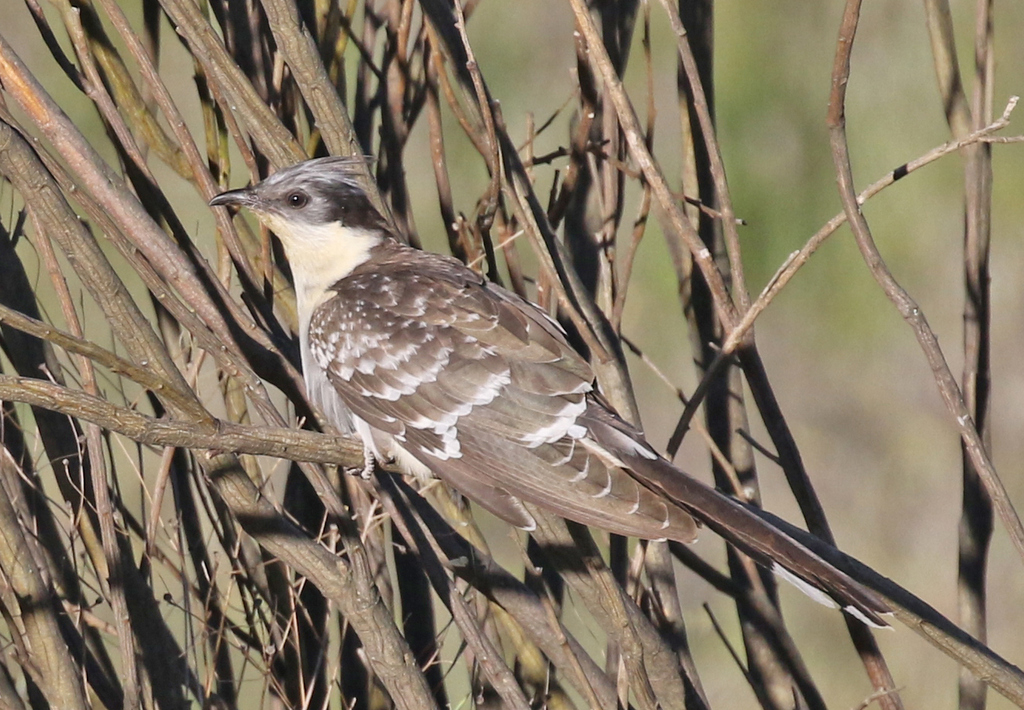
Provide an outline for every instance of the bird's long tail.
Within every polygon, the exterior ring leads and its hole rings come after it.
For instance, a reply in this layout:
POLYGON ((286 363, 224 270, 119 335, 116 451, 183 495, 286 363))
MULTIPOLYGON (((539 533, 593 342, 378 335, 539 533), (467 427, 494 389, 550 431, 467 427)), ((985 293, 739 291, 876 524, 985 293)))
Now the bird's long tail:
POLYGON ((778 574, 813 599, 828 606, 839 607, 871 626, 885 627, 889 626, 880 616, 892 611, 882 598, 735 499, 726 496, 682 472, 664 460, 637 461, 634 471, 645 475, 645 483, 655 485, 668 497, 675 501, 708 527, 760 564, 778 574))
POLYGON ((667 497, 758 563, 778 574, 816 601, 831 607, 838 607, 871 626, 888 627, 882 615, 892 613, 891 609, 882 597, 858 582, 751 508, 735 499, 727 496, 688 475, 663 458, 643 455, 638 451, 634 432, 624 430, 629 427, 618 420, 592 421, 587 423, 592 433, 621 459, 640 482, 667 497))

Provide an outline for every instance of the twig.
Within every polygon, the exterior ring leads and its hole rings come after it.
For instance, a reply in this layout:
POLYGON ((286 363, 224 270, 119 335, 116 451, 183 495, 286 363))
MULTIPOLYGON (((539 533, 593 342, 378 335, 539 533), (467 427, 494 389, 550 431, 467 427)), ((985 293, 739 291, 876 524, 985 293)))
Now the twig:
POLYGON ((569 0, 577 25, 586 41, 590 59, 597 68, 607 93, 614 107, 634 160, 640 166, 656 200, 668 221, 668 226, 686 245, 705 279, 712 294, 716 312, 728 333, 739 318, 724 281, 713 260, 710 252, 702 242, 676 201, 657 162, 644 143, 643 134, 634 110, 609 58, 590 13, 583 0, 569 0))
POLYGON ((109 369, 112 373, 126 377, 170 401, 181 411, 189 411, 202 417, 203 410, 195 408, 196 402, 185 394, 176 390, 171 384, 161 378, 150 368, 138 366, 128 361, 92 342, 58 330, 52 326, 19 313, 0 304, 0 323, 47 341, 73 354, 80 355, 109 369))
MULTIPOLYGON (((800 250, 789 255, 736 325, 735 330, 729 333, 721 346, 724 353, 734 352, 756 319, 815 252, 839 227, 847 222, 849 216, 844 212, 835 216, 813 235, 800 250)), ((947 155, 979 142, 995 142, 1000 140, 990 134, 1008 127, 1011 115, 1020 99, 1016 96, 1011 96, 1001 117, 989 125, 962 138, 949 141, 896 168, 863 190, 856 198, 857 205, 862 205, 884 189, 913 172, 947 155)))
POLYGON ((212 485, 249 534, 254 536, 260 544, 312 581, 325 596, 335 602, 347 620, 358 632, 372 668, 389 689, 396 706, 409 710, 422 710, 436 707, 432 694, 404 639, 395 625, 392 613, 383 603, 370 575, 366 555, 360 546, 347 545, 347 558, 333 554, 317 542, 309 539, 281 516, 272 503, 263 496, 233 456, 207 454, 202 462, 212 485))
POLYGON ((985 486, 1018 554, 1024 558, 1024 528, 988 455, 955 379, 946 362, 936 337, 920 308, 892 276, 878 251, 856 199, 845 129, 844 101, 849 71, 849 59, 859 14, 860 0, 848 0, 840 33, 832 79, 832 90, 829 103, 828 124, 840 195, 858 246, 870 272, 886 295, 911 327, 926 357, 945 405, 955 423, 969 457, 985 486))
POLYGON ((668 16, 673 31, 676 35, 677 49, 692 95, 692 103, 697 115, 707 152, 709 172, 714 182, 718 209, 721 215, 721 224, 728 250, 729 270, 740 313, 749 309, 750 301, 745 280, 736 221, 726 177, 724 163, 716 136, 714 121, 695 57, 692 51, 677 7, 667 0, 660 1, 668 16))
POLYGON ((362 446, 353 439, 297 429, 246 425, 215 419, 212 426, 206 421, 191 421, 151 418, 131 409, 117 406, 105 399, 33 378, 0 375, 0 400, 22 402, 55 411, 96 424, 108 430, 120 433, 139 443, 164 447, 168 446, 266 455, 284 459, 337 464, 352 467, 361 465, 363 461, 362 446))
MULTIPOLYGON (((741 659, 718 622, 709 605, 705 602, 702 606, 707 614, 717 635, 729 653, 733 661, 755 693, 757 692, 760 686, 754 681, 745 667, 741 659)), ((762 700, 763 706, 770 706, 770 703, 762 700)))
POLYGON ((441 547, 452 566, 453 571, 511 614, 531 640, 538 645, 556 669, 567 669, 570 682, 586 697, 598 696, 596 707, 615 708, 614 689, 609 679, 582 649, 574 637, 568 634, 555 617, 547 600, 539 597, 521 581, 510 574, 477 546, 473 547, 459 534, 422 498, 414 493, 400 478, 396 482, 415 509, 416 513, 430 531, 434 542, 441 547), (552 624, 557 627, 553 633, 552 624))
MULTIPOLYGON (((111 0, 98 0, 139 66, 142 75, 165 116, 191 172, 191 178, 199 188, 202 196, 207 201, 220 191, 201 155, 197 146, 168 90, 137 36, 132 30, 120 6, 111 0)), ((253 282, 257 281, 248 256, 239 241, 226 210, 214 210, 219 232, 232 256, 253 282)))
POLYGON ((474 657, 481 665, 489 682, 493 684, 505 704, 518 710, 528 710, 529 706, 511 671, 502 659, 499 650, 492 645, 474 617, 465 599, 460 593, 449 576, 444 572, 436 551, 402 499, 389 476, 385 475, 377 479, 385 493, 381 499, 393 522, 401 532, 407 543, 413 546, 436 593, 447 607, 474 657))
MULTIPOLYGON (((139 659, 144 657, 137 648, 130 611, 125 598, 125 559, 121 552, 124 538, 115 525, 114 510, 108 479, 108 467, 104 457, 101 430, 96 424, 90 424, 85 427, 86 454, 89 461, 88 471, 98 519, 104 556, 105 574, 100 581, 112 610, 119 644, 125 655, 122 661, 121 679, 124 692, 124 710, 137 710, 143 704, 143 686, 147 676, 143 673, 145 666, 140 666, 139 659)), ((81 339, 83 334, 81 322, 74 305, 71 293, 57 263, 56 256, 49 238, 44 235, 35 243, 50 274, 65 320, 75 337, 81 339)), ((86 393, 98 398, 99 392, 93 363, 86 356, 76 356, 86 393)))

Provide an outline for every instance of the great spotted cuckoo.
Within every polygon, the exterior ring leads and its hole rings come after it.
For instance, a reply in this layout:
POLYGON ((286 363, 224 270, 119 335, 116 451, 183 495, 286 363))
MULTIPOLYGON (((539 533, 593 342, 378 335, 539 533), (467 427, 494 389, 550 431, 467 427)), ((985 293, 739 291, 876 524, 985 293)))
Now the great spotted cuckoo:
POLYGON ((640 431, 618 416, 594 387, 594 374, 587 361, 570 346, 561 327, 541 309, 478 275, 458 260, 402 245, 358 183, 354 159, 331 157, 306 161, 278 172, 253 187, 225 192, 211 200, 213 206, 238 205, 249 209, 280 238, 290 265, 296 290, 302 366, 309 397, 333 425, 360 436, 368 458, 394 459, 405 472, 421 477, 436 476, 503 520, 529 531, 536 523, 525 502, 575 521, 625 536, 690 542, 696 537, 698 519, 763 565, 779 573, 818 600, 836 605, 872 625, 885 625, 879 615, 889 610, 884 601, 745 505, 687 475, 657 453, 640 431))

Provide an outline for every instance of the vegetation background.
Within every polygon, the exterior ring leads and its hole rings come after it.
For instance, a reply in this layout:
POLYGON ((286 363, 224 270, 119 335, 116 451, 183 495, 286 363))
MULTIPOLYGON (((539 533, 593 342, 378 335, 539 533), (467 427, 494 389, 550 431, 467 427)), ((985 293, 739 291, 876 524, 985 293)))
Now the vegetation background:
MULTIPOLYGON (((61 633, 49 636, 27 623, 34 610, 11 560, 0 558, 4 615, 0 707, 388 707, 382 682, 397 705, 417 706, 415 690, 403 697, 386 681, 363 678, 355 669, 368 658, 339 617, 343 593, 302 565, 288 536, 266 523, 255 527, 222 487, 209 443, 155 436, 152 420, 99 446, 87 426, 79 453, 97 458, 79 481, 44 444, 53 433, 24 405, 6 409, 4 485, 18 515, 0 520, 0 537, 38 562, 38 599, 61 633), (149 613, 119 597, 113 568, 138 579, 150 596, 149 613), (114 503, 98 500, 89 476, 102 469, 114 503), (68 657, 54 662, 38 646, 45 638, 68 657), (147 658, 146 644, 184 657, 147 658), (24 429, 24 456, 12 431, 24 429)), ((145 213, 173 237, 160 247, 188 257, 183 233, 241 305, 240 271, 227 226, 205 204, 211 188, 248 184, 253 166, 262 174, 324 148, 309 128, 322 110, 294 78, 293 54, 277 53, 282 37, 296 36, 290 25, 263 17, 293 6, 290 2, 203 4, 196 17, 207 17, 222 39, 251 21, 259 39, 248 77, 298 141, 275 147, 267 118, 243 102, 180 18, 188 2, 120 3, 137 35, 146 38, 143 9, 159 28, 159 73, 204 158, 162 154, 143 117, 118 91, 107 56, 120 57, 141 97, 180 149, 173 126, 103 3, 0 0, 0 118, 37 142, 69 176, 59 181, 205 410, 224 420, 282 427, 310 417, 279 366, 260 362, 260 349, 243 341, 218 358, 188 324, 156 308, 140 274, 155 257, 139 244, 145 213), (150 176, 124 169, 132 152, 56 62, 39 26, 48 26, 98 101, 126 119, 150 176), (43 89, 116 176, 133 186, 104 204, 101 176, 72 141, 70 128, 46 122, 43 89), (255 394, 237 395, 247 366, 271 384, 267 401, 282 417, 270 422, 255 394), (109 208, 141 194, 145 212, 127 218, 109 208), (12 56, 40 86, 27 86, 12 56)), ((956 417, 946 407, 914 333, 873 279, 849 230, 842 226, 780 291, 757 321, 757 346, 772 388, 841 548, 956 621, 962 460, 956 417)), ((441 85, 423 80, 424 13, 455 17, 444 2, 297 3, 314 26, 321 57, 340 59, 332 68, 373 168, 404 231, 427 248, 473 255, 490 239, 498 250, 498 274, 527 276, 527 294, 551 301, 552 288, 537 260, 544 248, 523 223, 514 169, 493 170, 477 91, 444 64, 477 143, 460 126, 441 85), (428 86, 436 90, 451 198, 438 189, 427 107, 428 86), (446 208, 464 217, 458 233, 446 229, 446 208), (515 233, 519 267, 500 245, 515 233)), ((715 122, 738 228, 747 290, 755 298, 787 259, 842 209, 826 118, 843 3, 725 1, 713 4, 715 122)), ((526 669, 532 648, 472 584, 435 567, 433 581, 459 592, 516 681, 488 666, 465 622, 456 623, 413 570, 432 563, 396 555, 388 546, 398 533, 381 521, 364 484, 283 464, 281 449, 261 448, 259 431, 233 432, 250 480, 301 528, 307 541, 348 548, 364 543, 379 590, 407 637, 409 613, 435 612, 413 622, 436 635, 443 688, 433 697, 454 707, 516 702, 587 707, 594 699, 572 681, 571 662, 542 663, 539 678, 526 669), (357 535, 317 506, 305 479, 330 481, 354 516, 357 535)), ((802 670, 759 663, 746 655, 735 601, 679 562, 674 563, 689 652, 703 686, 700 697, 688 676, 688 707, 949 707, 958 701, 958 663, 900 623, 875 635, 899 694, 876 697, 839 614, 816 606, 788 587, 779 590, 786 627, 814 685, 799 680, 802 670)), ((534 192, 545 207, 577 156, 566 155, 582 113, 574 2, 467 3, 465 36, 520 158, 554 156, 530 168, 534 192)), ((928 29, 944 4, 877 0, 861 9, 845 108, 856 189, 951 140, 928 29)), ((914 296, 957 378, 963 369, 966 149, 951 153, 880 191, 863 209, 891 273, 914 296)), ((620 331, 642 354, 623 348, 644 430, 664 450, 701 375, 692 349, 694 317, 682 308, 678 241, 654 205, 633 265, 620 331)), ((992 459, 1012 502, 1024 499, 1024 158, 1020 146, 992 145, 990 352, 991 413, 986 419, 992 459)), ((68 308, 77 311, 85 339, 147 368, 109 323, 109 305, 88 294, 96 274, 65 254, 47 257, 40 235, 73 228, 24 216, 37 198, 5 183, 0 191, 0 227, 15 250, 4 249, 3 306, 28 312, 8 291, 19 268, 25 273, 38 314, 55 329, 74 332, 68 308)), ((691 147, 680 127, 679 46, 662 3, 596 3, 590 15, 608 22, 637 12, 623 81, 644 128, 653 124, 652 153, 677 194, 691 147)), ((1018 4, 964 3, 948 8, 968 102, 976 86, 975 24, 987 16, 992 23, 983 93, 991 96, 993 116, 1024 89, 1024 10, 1018 4)), ((605 668, 615 689, 638 708, 652 700, 638 686, 645 662, 630 666, 629 640, 571 584, 566 595, 533 579, 535 598, 558 607, 566 630, 605 668)), ((1022 558, 998 516, 988 561, 988 645, 1010 662, 1024 657, 1022 558)), ((621 168, 625 174, 612 263, 621 273, 646 188, 622 139, 597 138, 584 158, 599 184, 621 168)), ((150 386, 93 354, 100 369, 97 394, 120 409, 108 421, 75 408, 56 391, 48 405, 116 430, 125 412, 161 415, 150 386)), ((286 356, 291 325, 283 270, 272 287, 258 283, 243 301, 286 356)), ((764 508, 803 526, 799 504, 776 461, 756 453, 764 508)), ((17 353, 26 350, 6 309, 0 399, 42 405, 41 393, 18 379, 17 353)), ((522 579, 525 567, 522 538, 476 514, 496 561, 522 579)), ((210 300, 229 320, 243 317, 207 295, 216 291, 200 282, 174 281, 159 266, 157 279, 217 334, 197 304, 210 300)), ((335 439, 299 437, 289 441, 296 459, 353 464, 359 457, 335 439)), ((677 629, 644 591, 652 584, 650 569, 623 586, 642 603, 687 668, 677 629)), ((578 187, 565 231, 599 232, 596 187, 578 187)), ((705 481, 713 480, 707 442, 692 430, 675 461, 705 481)), ((267 274, 269 241, 236 219, 251 275, 267 274)), ((53 355, 73 392, 91 390, 85 366, 55 341, 53 355)), ((1015 669, 997 667, 1002 694, 989 693, 989 705, 1007 707, 1022 701, 1015 669)), ((709 532, 693 547, 719 569, 727 569, 722 543, 709 532)), ((664 707, 680 707, 682 686, 651 678, 652 694, 664 707)), ((770 434, 751 406, 749 437, 774 451, 770 434)), ((639 570, 637 546, 610 564, 622 573, 639 570)), ((580 261, 604 256, 591 242, 567 242, 580 261)), ((185 433, 203 431, 202 416, 172 416, 185 433)), ((977 693, 961 695, 961 707, 982 708, 977 693)), ((508 610, 526 627, 537 611, 508 610)))

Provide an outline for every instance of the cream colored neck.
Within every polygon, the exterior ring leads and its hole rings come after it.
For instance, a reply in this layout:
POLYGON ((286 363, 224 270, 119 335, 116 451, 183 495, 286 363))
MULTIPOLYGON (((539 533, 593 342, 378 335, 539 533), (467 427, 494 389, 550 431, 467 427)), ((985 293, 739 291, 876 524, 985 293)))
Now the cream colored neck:
POLYGON ((290 264, 295 284, 300 334, 305 336, 312 313, 327 297, 329 288, 369 258, 371 249, 383 240, 381 233, 345 227, 338 222, 313 226, 270 218, 266 222, 282 241, 290 264))

